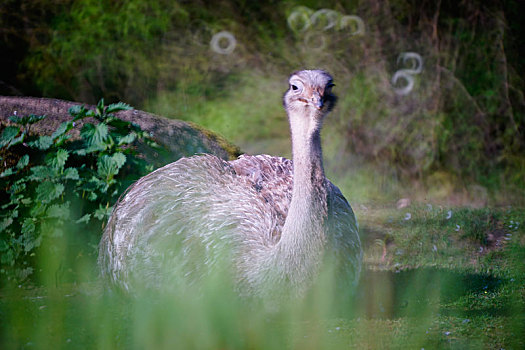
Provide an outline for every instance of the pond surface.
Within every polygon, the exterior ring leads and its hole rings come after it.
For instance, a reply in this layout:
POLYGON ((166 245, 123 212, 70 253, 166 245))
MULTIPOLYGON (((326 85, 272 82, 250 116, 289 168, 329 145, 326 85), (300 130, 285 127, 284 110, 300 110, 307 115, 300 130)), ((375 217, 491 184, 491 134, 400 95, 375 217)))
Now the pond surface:
MULTIPOLYGON (((134 348, 139 344, 163 348, 186 339, 182 343, 189 347, 208 345, 213 348, 220 343, 227 348, 244 348, 253 342, 259 348, 274 348, 291 337, 287 324, 290 319, 282 315, 275 321, 238 308, 234 299, 211 298, 202 304, 193 300, 137 300, 106 293, 97 281, 81 284, 64 284, 57 288, 5 289, 0 296, 0 320, 3 349, 18 348, 134 348), (269 340, 264 336, 273 331, 269 340)), ((377 320, 391 327, 390 323, 397 320, 414 319, 428 320, 442 316, 454 316, 467 320, 479 316, 507 316, 512 314, 511 306, 503 303, 498 307, 464 308, 462 300, 471 296, 496 293, 508 282, 482 275, 458 273, 439 269, 422 268, 397 272, 381 271, 364 271, 349 310, 341 310, 346 320, 355 324, 377 320)), ((303 311, 301 315, 291 319, 291 323, 300 324, 305 320, 311 320, 312 313, 303 311)))
POLYGON ((454 272, 449 270, 432 268, 420 268, 412 270, 405 270, 397 272, 387 271, 367 271, 362 275, 356 296, 357 304, 361 306, 359 314, 368 318, 386 318, 393 319, 401 317, 418 316, 430 312, 444 314, 453 314, 459 317, 467 317, 472 314, 489 312, 493 314, 502 315, 508 314, 509 310, 504 307, 500 309, 473 310, 442 308, 442 304, 452 304, 469 295, 484 294, 495 292, 505 282, 488 275, 470 274, 454 272))

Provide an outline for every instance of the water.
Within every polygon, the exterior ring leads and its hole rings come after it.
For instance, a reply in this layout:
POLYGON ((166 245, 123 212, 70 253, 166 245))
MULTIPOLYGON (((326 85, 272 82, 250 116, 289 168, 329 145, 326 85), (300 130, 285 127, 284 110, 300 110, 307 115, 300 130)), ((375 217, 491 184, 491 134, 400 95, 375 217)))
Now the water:
POLYGON ((449 316, 459 318, 467 323, 479 316, 496 317, 512 315, 511 305, 503 304, 498 307, 467 309, 463 308, 462 299, 472 296, 496 293, 509 282, 483 275, 459 273, 447 270, 426 268, 398 272, 380 271, 365 271, 356 292, 344 310, 339 310, 337 315, 326 313, 321 309, 326 302, 315 301, 296 309, 291 308, 285 313, 265 314, 259 309, 239 303, 233 295, 216 293, 203 299, 187 297, 164 296, 136 299, 112 293, 105 293, 98 282, 68 283, 55 286, 35 288, 4 288, 0 295, 1 349, 30 348, 228 348, 281 348, 285 345, 292 348, 347 348, 349 344, 374 348, 394 347, 405 345, 440 344, 439 338, 450 338, 451 331, 431 331, 435 320, 449 316))
MULTIPOLYGON (((485 294, 497 291, 504 281, 488 275, 471 274, 455 272, 449 270, 433 268, 420 268, 418 269, 395 272, 389 271, 367 271, 362 276, 356 297, 357 305, 361 305, 357 314, 368 318, 383 318, 394 319, 402 317, 416 317, 429 312, 440 314, 453 314, 459 317, 467 317, 475 313, 485 312, 490 310, 464 310, 440 307, 444 304, 450 305, 462 300, 462 298, 479 293, 485 294)), ((502 315, 507 314, 509 310, 503 308, 490 311, 495 314, 502 315)))

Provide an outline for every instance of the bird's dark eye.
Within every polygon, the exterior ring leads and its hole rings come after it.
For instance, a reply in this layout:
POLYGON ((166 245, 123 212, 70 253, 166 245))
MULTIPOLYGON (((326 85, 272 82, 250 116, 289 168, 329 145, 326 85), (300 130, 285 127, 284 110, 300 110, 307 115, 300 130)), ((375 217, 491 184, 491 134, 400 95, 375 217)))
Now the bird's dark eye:
POLYGON ((303 83, 297 80, 292 80, 290 83, 290 90, 291 90, 296 94, 301 93, 303 89, 303 83))

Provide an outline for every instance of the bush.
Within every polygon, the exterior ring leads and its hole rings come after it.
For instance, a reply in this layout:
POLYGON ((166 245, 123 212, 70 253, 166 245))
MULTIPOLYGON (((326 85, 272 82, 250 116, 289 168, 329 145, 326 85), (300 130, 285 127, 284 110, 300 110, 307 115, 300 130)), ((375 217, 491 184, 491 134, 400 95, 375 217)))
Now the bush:
POLYGON ((132 109, 129 105, 122 103, 111 104, 106 107, 102 99, 93 111, 80 106, 70 107, 71 120, 64 122, 50 135, 33 135, 30 126, 45 119, 45 116, 32 115, 21 117, 13 116, 9 118, 13 124, 4 128, 0 136, 0 154, 3 165, 0 180, 2 191, 0 226, 0 273, 8 275, 9 279, 22 280, 34 272, 32 264, 43 239, 62 239, 67 235, 85 236, 77 238, 84 242, 93 241, 92 246, 82 248, 86 253, 93 254, 101 229, 111 213, 112 206, 122 191, 134 180, 152 170, 136 152, 134 144, 139 140, 152 147, 157 147, 150 137, 135 124, 117 118, 114 112, 132 109), (82 123, 79 139, 72 139, 69 133, 77 123, 82 123))
MULTIPOLYGON (((523 44, 523 3, 515 1, 482 2, 478 0, 425 2, 400 0, 386 1, 381 0, 340 2, 249 2, 226 0, 218 7, 210 1, 175 3, 167 1, 131 0, 126 2, 62 0, 47 2, 21 1, 22 6, 11 0, 0 13, 0 21, 13 30, 21 22, 35 25, 22 36, 26 45, 16 59, 6 58, 18 64, 18 76, 43 96, 90 102, 104 96, 112 101, 129 101, 139 108, 181 119, 195 121, 231 137, 231 141, 252 152, 267 151, 259 145, 279 144, 285 153, 290 144, 267 139, 286 138, 283 125, 269 122, 283 116, 275 83, 285 84, 285 75, 298 68, 325 68, 335 75, 340 102, 326 127, 336 144, 340 160, 353 154, 400 177, 424 179, 437 171, 443 171, 456 178, 494 188, 510 184, 524 186, 525 114, 522 49, 523 44), (422 69, 413 76, 413 88, 405 94, 398 93, 409 82, 402 78, 392 83, 396 74, 414 68, 413 61, 399 58, 405 53, 417 53, 422 59, 422 69), (235 37, 235 49, 227 55, 214 52, 210 46, 212 35, 227 30, 235 37)), ((17 45, 19 38, 9 34, 7 49, 17 45)), ((353 164, 338 162, 344 174, 353 164)), ((22 94, 34 94, 20 83, 22 94)))

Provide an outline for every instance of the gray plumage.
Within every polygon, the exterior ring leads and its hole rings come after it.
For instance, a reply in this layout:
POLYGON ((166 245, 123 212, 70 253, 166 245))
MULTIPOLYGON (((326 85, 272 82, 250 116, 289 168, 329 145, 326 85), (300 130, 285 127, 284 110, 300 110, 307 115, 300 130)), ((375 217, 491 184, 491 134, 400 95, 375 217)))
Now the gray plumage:
POLYGON ((146 286, 154 289, 179 283, 190 284, 218 270, 223 262, 229 262, 240 295, 274 298, 282 291, 296 295, 302 295, 313 282, 327 260, 333 262, 338 279, 350 286, 356 282, 360 271, 362 255, 357 223, 351 208, 338 188, 325 178, 322 162, 320 132, 324 117, 334 106, 336 99, 332 92, 332 76, 317 69, 292 73, 283 103, 288 115, 292 139, 293 162, 284 158, 265 155, 243 156, 229 162, 210 155, 185 158, 161 168, 142 178, 130 187, 115 207, 101 240, 99 251, 99 264, 102 276, 126 290, 146 286))

